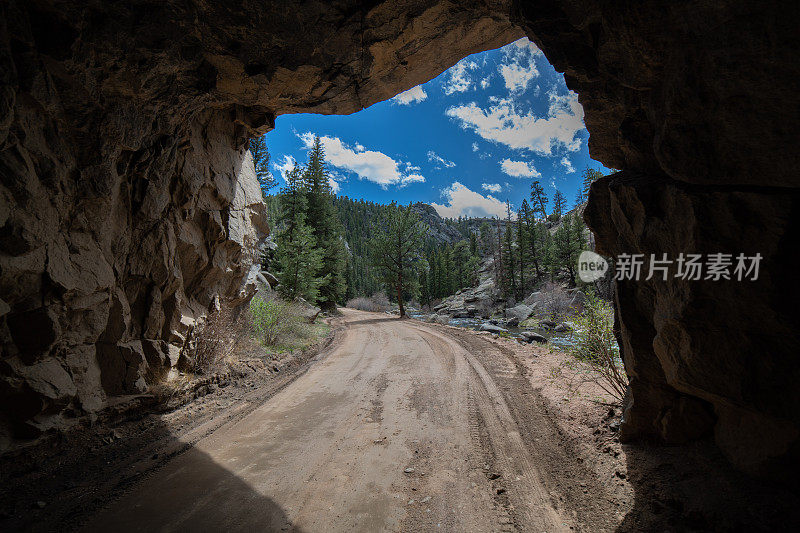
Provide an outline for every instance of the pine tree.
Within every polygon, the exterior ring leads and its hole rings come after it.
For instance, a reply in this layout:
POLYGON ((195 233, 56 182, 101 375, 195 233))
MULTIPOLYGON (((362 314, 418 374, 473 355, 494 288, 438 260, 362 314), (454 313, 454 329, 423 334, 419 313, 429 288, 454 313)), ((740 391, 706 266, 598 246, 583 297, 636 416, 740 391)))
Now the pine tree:
POLYGON ((517 296, 516 276, 515 265, 515 256, 513 244, 513 236, 514 232, 512 227, 510 203, 507 200, 507 215, 504 236, 504 254, 505 258, 504 265, 504 269, 506 276, 504 283, 504 292, 508 295, 515 297, 517 296))
POLYGON ((468 285, 469 283, 468 263, 470 254, 469 253, 469 246, 467 241, 463 240, 456 243, 453 247, 451 253, 455 272, 453 288, 454 288, 454 292, 468 285))
POLYGON ((323 280, 319 288, 318 305, 324 309, 335 309, 337 303, 342 303, 346 293, 345 271, 346 267, 346 251, 342 237, 342 227, 333 204, 333 195, 329 182, 329 173, 325 165, 324 148, 318 135, 309 153, 307 166, 303 176, 307 191, 308 205, 308 222, 322 252, 322 264, 319 275, 323 280))
POLYGON ((556 220, 558 220, 562 217, 566 210, 567 204, 565 196, 561 192, 560 190, 556 190, 553 199, 553 213, 556 217, 556 220))
POLYGON ((517 242, 517 259, 519 274, 519 292, 524 296, 526 289, 526 282, 525 271, 528 265, 529 255, 528 247, 526 246, 527 234, 527 228, 521 216, 521 209, 518 213, 516 226, 517 234, 516 238, 517 242))
POLYGON ((493 239, 491 233, 491 229, 488 222, 483 222, 480 227, 480 231, 481 251, 482 255, 487 256, 491 255, 493 247, 492 248, 493 239))
POLYGON ((575 274, 575 269, 579 255, 583 246, 583 225, 579 218, 573 214, 565 217, 562 223, 558 228, 553 236, 551 261, 554 273, 560 270, 564 269, 568 272, 572 286, 576 285, 575 274))
POLYGON ((311 302, 317 300, 318 288, 323 280, 317 276, 322 262, 321 253, 316 247, 316 242, 311 229, 306 223, 306 212, 307 206, 306 193, 300 170, 296 165, 287 175, 287 184, 280 194, 281 211, 279 222, 283 229, 278 235, 275 262, 277 266, 278 289, 282 296, 288 299, 302 297, 311 302))
POLYGON ((263 195, 266 196, 270 190, 278 185, 277 181, 269 170, 270 155, 267 148, 264 136, 259 136, 248 140, 248 147, 252 155, 253 159, 256 176, 259 182, 263 195))
POLYGON ((429 270, 426 268, 421 268, 420 271, 420 277, 419 281, 420 289, 420 302, 423 307, 429 307, 432 299, 430 290, 429 275, 429 270))
POLYGON ((442 274, 442 279, 443 283, 442 295, 447 296, 456 293, 456 274, 453 261, 452 250, 449 246, 444 246, 442 252, 443 265, 442 274))
POLYGON ((531 200, 531 204, 534 214, 539 213, 542 219, 547 219, 547 213, 546 208, 548 201, 548 199, 541 184, 537 179, 531 183, 531 192, 530 196, 531 200))
POLYGON ((588 198, 589 193, 592 183, 598 179, 604 176, 602 172, 598 170, 586 167, 582 174, 582 182, 579 189, 578 196, 578 204, 585 202, 588 198))
POLYGON ((502 234, 500 226, 500 221, 499 217, 495 217, 495 230, 497 239, 495 250, 495 259, 494 263, 495 269, 495 277, 497 287, 502 287, 504 282, 505 277, 502 246, 502 240, 501 236, 502 234))
POLYGON ((388 289, 396 295, 401 318, 405 316, 404 298, 406 293, 415 294, 418 282, 417 275, 422 265, 421 249, 424 236, 424 229, 420 223, 418 215, 412 210, 410 205, 404 208, 398 206, 393 202, 386 218, 371 243, 373 265, 379 271, 381 278, 388 289))
POLYGON ((525 226, 524 237, 524 241, 520 240, 519 245, 521 248, 525 247, 527 260, 533 261, 536 278, 541 277, 542 273, 539 260, 541 255, 539 245, 539 229, 535 219, 535 212, 531 210, 527 201, 524 198, 518 214, 519 224, 525 226))

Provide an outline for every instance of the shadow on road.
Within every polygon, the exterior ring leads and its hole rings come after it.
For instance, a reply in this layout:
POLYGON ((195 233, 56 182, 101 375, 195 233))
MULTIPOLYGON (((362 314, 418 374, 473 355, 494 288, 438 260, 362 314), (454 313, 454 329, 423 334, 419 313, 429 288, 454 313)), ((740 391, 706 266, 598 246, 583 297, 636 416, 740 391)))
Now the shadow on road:
POLYGON ((83 530, 100 532, 117 531, 121 532, 136 531, 239 531, 243 532, 262 531, 283 531, 301 532, 300 528, 293 525, 286 513, 274 500, 261 494, 234 474, 223 467, 197 448, 191 448, 169 465, 168 475, 153 476, 147 479, 147 490, 137 490, 135 486, 117 502, 91 519, 83 530))
MULTIPOLYGON (((158 415, 153 414, 115 427, 58 437, 33 450, 0 460, 0 531, 210 531, 283 531, 301 532, 277 502, 259 492, 204 452, 179 440, 158 415), (116 440, 109 442, 109 435, 118 431, 123 435, 116 440), (137 490, 141 482, 147 483, 147 490, 137 490)), ((237 468, 259 468, 255 465, 238 464, 237 468)))
POLYGON ((634 489, 634 504, 616 531, 627 532, 652 530, 695 531, 800 531, 800 497, 787 488, 765 481, 754 479, 734 469, 710 441, 680 446, 652 446, 645 444, 624 445, 627 462, 627 475, 634 489))
POLYGON ((396 316, 388 316, 386 317, 376 318, 347 321, 347 324, 352 326, 355 325, 374 325, 379 323, 390 322, 398 322, 407 319, 402 319, 396 316))

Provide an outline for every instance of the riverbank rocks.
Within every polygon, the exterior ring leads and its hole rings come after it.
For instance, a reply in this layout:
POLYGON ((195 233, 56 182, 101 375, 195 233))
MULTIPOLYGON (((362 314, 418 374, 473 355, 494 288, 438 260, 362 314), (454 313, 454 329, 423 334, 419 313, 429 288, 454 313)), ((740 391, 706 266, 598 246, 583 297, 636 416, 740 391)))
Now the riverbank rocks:
POLYGON ((508 330, 497 325, 493 324, 489 322, 485 322, 480 326, 479 331, 483 331, 497 334, 504 333, 508 333, 508 330))
POLYGON ((535 342, 542 344, 547 343, 547 339, 542 335, 532 331, 522 331, 519 336, 523 340, 528 343, 535 342))
POLYGON ((434 314, 430 316, 430 321, 434 323, 442 324, 446 325, 449 324, 450 318, 448 315, 438 314, 434 314))
POLYGON ((523 303, 524 304, 519 304, 512 308, 506 309, 504 313, 507 318, 512 318, 516 319, 517 323, 525 320, 530 317, 534 310, 533 308, 523 303))

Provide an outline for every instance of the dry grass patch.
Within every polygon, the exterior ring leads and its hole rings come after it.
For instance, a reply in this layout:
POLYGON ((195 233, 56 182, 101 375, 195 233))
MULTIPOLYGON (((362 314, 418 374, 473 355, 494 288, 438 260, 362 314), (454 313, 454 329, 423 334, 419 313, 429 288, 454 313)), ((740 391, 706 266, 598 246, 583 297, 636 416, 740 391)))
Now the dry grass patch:
POLYGON ((365 311, 374 312, 387 312, 390 308, 390 303, 386 294, 384 293, 376 293, 369 297, 360 297, 349 300, 345 305, 349 308, 365 311))

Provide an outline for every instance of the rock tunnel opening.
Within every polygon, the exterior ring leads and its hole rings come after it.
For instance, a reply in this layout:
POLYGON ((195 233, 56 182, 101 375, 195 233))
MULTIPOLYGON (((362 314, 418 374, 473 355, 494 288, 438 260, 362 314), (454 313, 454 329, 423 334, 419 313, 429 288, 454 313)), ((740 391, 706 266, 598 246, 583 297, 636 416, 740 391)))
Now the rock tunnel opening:
POLYGON ((596 183, 585 216, 603 253, 761 253, 764 275, 756 284, 644 282, 620 282, 617 294, 621 346, 631 381, 631 401, 622 433, 676 444, 710 433, 730 461, 748 472, 780 478, 793 471, 798 459, 798 320, 790 305, 799 294, 789 265, 795 265, 798 203, 796 134, 796 109, 787 106, 800 75, 796 56, 798 11, 735 1, 712 6, 704 4, 613 6, 591 2, 475 3, 459 6, 446 2, 333 6, 310 2, 291 10, 280 4, 211 6, 168 2, 107 6, 44 1, 4 3, 0 59, 3 64, 0 133, 0 224, 0 333, 3 343, 0 375, 4 440, 36 434, 98 412, 114 394, 141 392, 146 368, 173 363, 194 322, 220 299, 232 304, 248 298, 253 248, 267 229, 259 192, 238 177, 250 170, 244 150, 248 137, 272 129, 277 115, 302 112, 346 115, 424 82, 470 53, 498 47, 525 35, 540 47, 583 103, 592 156, 620 172, 596 183))

